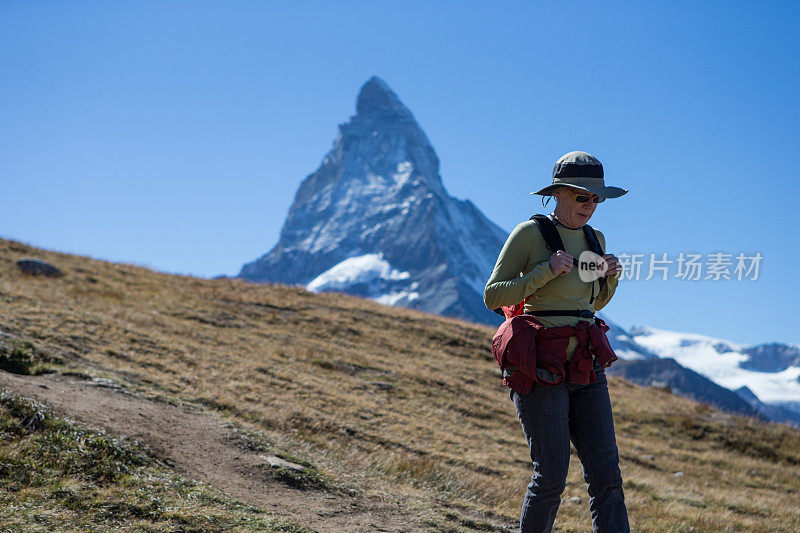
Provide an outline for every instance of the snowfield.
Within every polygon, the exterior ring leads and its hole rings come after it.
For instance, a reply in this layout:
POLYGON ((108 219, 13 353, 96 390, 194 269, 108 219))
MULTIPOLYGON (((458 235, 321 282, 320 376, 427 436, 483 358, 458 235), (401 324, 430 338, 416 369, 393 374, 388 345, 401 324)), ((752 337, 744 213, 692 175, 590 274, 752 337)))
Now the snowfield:
POLYGON ((698 334, 682 333, 658 329, 647 326, 638 326, 631 329, 630 333, 633 340, 663 358, 673 358, 681 365, 703 375, 721 386, 733 390, 746 386, 763 402, 770 404, 793 402, 800 402, 800 367, 791 366, 779 372, 761 372, 747 369, 739 366, 749 360, 750 356, 741 352, 746 346, 720 339, 698 334))
POLYGON ((361 283, 369 284, 381 280, 391 281, 408 279, 410 274, 393 268, 383 257, 382 253, 367 254, 346 259, 321 274, 306 285, 307 290, 314 292, 343 290, 352 284, 361 283))

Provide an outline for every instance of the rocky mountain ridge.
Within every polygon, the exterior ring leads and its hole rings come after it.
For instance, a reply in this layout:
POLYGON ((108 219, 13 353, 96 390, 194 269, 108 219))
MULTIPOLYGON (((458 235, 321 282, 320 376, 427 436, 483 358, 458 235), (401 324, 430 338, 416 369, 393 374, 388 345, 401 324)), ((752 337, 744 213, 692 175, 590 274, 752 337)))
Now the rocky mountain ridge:
POLYGON ((447 193, 439 173, 439 160, 430 142, 412 114, 385 82, 373 76, 362 88, 357 99, 356 114, 341 127, 332 149, 323 159, 320 167, 301 183, 277 244, 271 251, 242 268, 239 277, 258 282, 276 282, 301 285, 315 291, 341 291, 382 302, 460 318, 481 323, 497 323, 497 317, 485 308, 482 300, 483 288, 507 234, 487 218, 468 200, 458 200, 447 193))

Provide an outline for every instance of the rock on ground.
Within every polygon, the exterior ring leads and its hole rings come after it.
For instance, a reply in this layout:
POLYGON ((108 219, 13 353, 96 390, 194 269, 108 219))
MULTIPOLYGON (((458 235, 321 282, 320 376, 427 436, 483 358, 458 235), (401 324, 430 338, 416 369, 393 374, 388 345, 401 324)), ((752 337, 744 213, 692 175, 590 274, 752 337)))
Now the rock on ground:
POLYGON ((24 258, 17 261, 17 267, 23 272, 33 275, 43 275, 49 277, 59 277, 63 275, 63 272, 55 266, 45 261, 31 258, 24 258))

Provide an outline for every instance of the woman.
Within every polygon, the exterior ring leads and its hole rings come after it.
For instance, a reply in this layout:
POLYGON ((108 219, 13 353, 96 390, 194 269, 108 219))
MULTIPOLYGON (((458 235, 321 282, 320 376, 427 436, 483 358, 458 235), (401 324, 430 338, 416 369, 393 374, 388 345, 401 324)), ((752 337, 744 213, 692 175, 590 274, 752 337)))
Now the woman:
MULTIPOLYGON (((592 315, 607 304, 615 292, 621 271, 618 259, 612 254, 603 254, 607 267, 604 283, 582 281, 573 259, 589 248, 583 229, 601 201, 624 195, 628 190, 605 185, 602 164, 587 152, 574 151, 562 156, 554 167, 552 184, 532 194, 555 197, 557 203, 551 217, 563 242, 564 250, 550 251, 536 221, 530 221, 517 225, 505 243, 485 289, 484 300, 489 309, 517 304, 527 298, 524 308, 525 315, 537 315, 537 311, 551 311, 529 319, 546 328, 540 331, 576 331, 580 328, 554 328, 581 325, 585 331, 589 326, 578 322, 589 321, 594 328, 596 323, 592 315)), ((534 472, 523 502, 520 532, 548 532, 552 529, 568 473, 571 440, 576 448, 588 487, 593 528, 594 532, 614 532, 629 531, 610 402, 604 369, 594 357, 592 383, 585 384, 571 383, 568 363, 564 363, 565 380, 554 387, 534 378, 528 394, 511 388, 510 394, 530 449, 534 472)), ((570 336, 561 355, 568 361, 578 347, 584 356, 598 355, 583 335, 580 347, 578 336, 570 336)), ((605 240, 602 232, 596 231, 601 248, 605 251, 605 240)))

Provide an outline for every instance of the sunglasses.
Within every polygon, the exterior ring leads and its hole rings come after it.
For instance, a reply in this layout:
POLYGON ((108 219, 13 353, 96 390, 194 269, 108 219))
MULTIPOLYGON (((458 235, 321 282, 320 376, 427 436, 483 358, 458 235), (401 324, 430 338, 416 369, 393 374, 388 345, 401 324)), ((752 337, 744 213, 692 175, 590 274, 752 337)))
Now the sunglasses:
POLYGON ((601 196, 595 195, 591 196, 584 194, 577 194, 570 190, 570 194, 572 195, 574 200, 579 203, 584 203, 590 200, 594 203, 599 203, 604 202, 606 198, 601 196))

